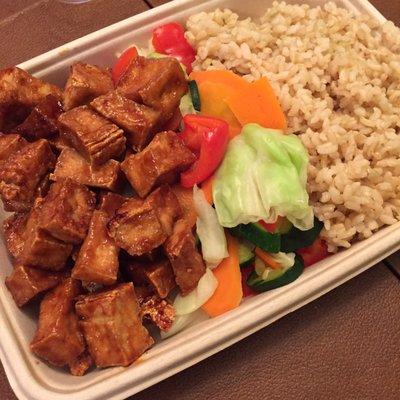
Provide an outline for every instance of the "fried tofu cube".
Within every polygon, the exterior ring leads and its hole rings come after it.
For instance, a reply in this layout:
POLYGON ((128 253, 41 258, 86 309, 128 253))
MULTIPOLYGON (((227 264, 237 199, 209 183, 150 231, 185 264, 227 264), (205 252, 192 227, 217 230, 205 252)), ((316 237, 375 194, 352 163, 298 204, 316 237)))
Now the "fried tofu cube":
POLYGON ((52 271, 59 271, 63 269, 69 256, 72 252, 73 246, 65 243, 56 239, 41 229, 39 224, 41 213, 41 207, 43 203, 44 199, 37 199, 28 219, 24 236, 25 242, 21 254, 19 258, 21 263, 25 265, 32 266, 42 269, 52 271))
POLYGON ((32 109, 50 94, 54 96, 59 100, 62 98, 62 91, 56 86, 45 82, 32 76, 25 71, 17 67, 13 67, 4 69, 0 71, 0 131, 7 132, 19 124, 28 116, 32 109))
POLYGON ((45 198, 41 207, 40 226, 47 233, 57 239, 67 243, 78 244, 82 242, 86 235, 92 214, 95 208, 96 200, 95 194, 89 190, 86 186, 76 183, 69 179, 62 179, 52 184, 50 188, 49 192, 45 198))
POLYGON ((17 126, 13 131, 23 136, 29 140, 36 140, 42 138, 49 138, 55 135, 58 131, 57 121, 59 116, 64 111, 61 103, 54 95, 49 95, 37 105, 33 109, 29 116, 25 119, 23 123, 17 126))
POLYGON ((118 161, 111 159, 99 166, 91 165, 88 161, 72 148, 64 148, 58 158, 56 164, 54 172, 51 176, 52 180, 57 181, 63 179, 68 178, 77 183, 89 186, 95 188, 105 189, 113 191, 119 191, 122 187, 125 179, 118 161))
POLYGON ((137 256, 144 254, 161 245, 167 239, 167 235, 163 229, 156 212, 150 203, 136 198, 131 198, 122 205, 116 212, 114 216, 108 223, 108 233, 114 240, 117 245, 127 251, 130 255, 137 256))
POLYGON ((171 186, 171 190, 175 195, 182 209, 183 213, 183 217, 187 222, 190 227, 192 227, 196 224, 197 218, 197 214, 194 206, 193 199, 193 188, 186 188, 179 184, 174 184, 176 185, 171 186))
POLYGON ((112 158, 117 158, 121 156, 125 150, 125 144, 126 140, 121 129, 86 106, 80 106, 60 115, 58 120, 60 133, 70 144, 92 164, 100 165, 112 158))
POLYGON ((87 370, 93 366, 93 360, 86 350, 85 352, 80 355, 76 360, 69 364, 71 374, 75 376, 83 376, 87 371, 87 370))
POLYGON ((146 201, 149 202, 155 211, 159 220, 164 231, 168 236, 172 234, 173 228, 175 223, 183 214, 182 209, 179 203, 177 198, 171 189, 169 185, 163 185, 154 191, 147 197, 146 201))
POLYGON ((165 251, 171 263, 174 273, 176 282, 180 289, 181 295, 186 295, 196 288, 199 280, 204 274, 206 270, 204 262, 195 245, 195 241, 191 229, 185 220, 181 219, 175 224, 173 232, 164 245, 165 251))
POLYGON ((117 90, 124 96, 158 110, 161 112, 163 123, 171 118, 175 110, 179 105, 181 97, 188 91, 188 85, 184 73, 178 61, 174 58, 167 57, 156 59, 151 59, 139 56, 134 59, 118 83, 117 90))
POLYGON ((173 306, 165 299, 160 298, 157 294, 152 294, 152 295, 140 298, 139 299, 140 310, 140 314, 143 320, 149 320, 155 324, 160 330, 167 331, 171 328, 175 318, 175 310, 173 306))
POLYGON ((150 141, 156 132, 161 113, 158 111, 129 99, 123 96, 116 90, 105 95, 98 97, 89 104, 99 113, 110 120, 124 130, 128 143, 134 150, 139 151, 143 149, 150 141))
POLYGON ((38 294, 48 290, 58 285, 65 276, 64 274, 45 271, 26 266, 22 264, 17 264, 14 269, 11 275, 5 279, 5 284, 12 295, 17 305, 21 307, 27 303, 38 294))
POLYGON ((141 198, 146 197, 155 186, 165 183, 173 183, 177 178, 179 173, 185 170, 195 161, 196 157, 184 144, 177 134, 171 131, 166 131, 157 134, 146 148, 139 153, 130 155, 121 163, 121 167, 131 185, 141 198))
POLYGON ((28 213, 16 213, 6 219, 3 223, 3 233, 5 240, 6 246, 10 254, 17 260, 21 255, 23 250, 25 239, 25 234, 26 226, 28 218, 28 213))
POLYGON ((56 366, 75 365, 77 359, 85 350, 85 343, 84 338, 79 326, 77 316, 74 309, 75 299, 81 292, 81 287, 78 281, 68 278, 50 292, 46 294, 40 305, 40 310, 38 326, 36 333, 30 345, 32 352, 41 358, 56 366))
POLYGON ((81 62, 76 62, 71 66, 69 75, 64 92, 64 107, 66 111, 76 107, 90 103, 90 101, 97 97, 112 91, 114 87, 110 72, 97 66, 88 64, 81 62))
POLYGON ((38 194, 38 187, 50 170, 54 167, 55 161, 55 157, 47 141, 42 139, 32 143, 26 144, 22 149, 12 154, 0 170, 0 194, 4 204, 5 211, 24 211, 29 210, 38 194))
POLYGON ((114 212, 126 199, 121 196, 109 194, 104 197, 101 208, 93 212, 88 233, 82 245, 72 273, 73 278, 102 285, 110 285, 116 283, 119 266, 119 249, 107 232, 107 224, 114 212))
POLYGON ((150 285, 154 290, 157 295, 161 298, 166 298, 171 291, 176 285, 173 271, 170 263, 168 259, 163 259, 153 262, 139 262, 137 261, 129 263, 125 268, 128 275, 135 285, 150 285))
POLYGON ((154 342, 146 329, 142 325, 138 301, 132 283, 124 283, 113 289, 98 293, 82 296, 76 303, 76 311, 80 319, 80 325, 83 330, 90 354, 98 367, 119 366, 126 366, 130 364, 143 354, 154 342))
POLYGON ((27 144, 26 140, 17 134, 8 134, 6 135, 0 134, 0 162, 7 160, 10 156, 23 148, 27 144))

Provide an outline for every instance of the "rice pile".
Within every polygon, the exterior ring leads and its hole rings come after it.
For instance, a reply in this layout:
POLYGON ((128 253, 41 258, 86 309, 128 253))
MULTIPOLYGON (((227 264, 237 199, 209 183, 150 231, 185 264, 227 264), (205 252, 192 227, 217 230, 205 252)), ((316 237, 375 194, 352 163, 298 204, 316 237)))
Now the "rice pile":
POLYGON ((400 32, 390 21, 381 25, 367 16, 356 16, 330 2, 323 7, 312 8, 307 5, 289 5, 283 2, 274 2, 258 22, 248 18, 240 20, 238 15, 227 9, 193 15, 187 20, 187 38, 197 50, 195 70, 230 69, 251 81, 265 75, 276 91, 288 120, 289 131, 299 135, 310 155, 308 190, 317 217, 324 222, 323 235, 331 252, 341 247, 349 247, 352 242, 368 237, 382 226, 396 223, 400 218, 400 32))

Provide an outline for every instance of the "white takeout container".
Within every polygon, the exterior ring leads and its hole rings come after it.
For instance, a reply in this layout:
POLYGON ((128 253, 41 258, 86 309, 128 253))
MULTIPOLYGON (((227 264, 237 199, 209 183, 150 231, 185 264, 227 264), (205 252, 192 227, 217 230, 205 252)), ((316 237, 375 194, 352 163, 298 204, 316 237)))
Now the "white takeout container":
MULTIPOLYGON (((22 400, 80 400, 99 399, 104 400, 121 399, 138 392, 192 365, 227 347, 322 295, 337 286, 357 275, 400 248, 400 222, 378 232, 368 239, 307 269, 301 277, 292 284, 248 299, 238 308, 217 318, 202 321, 175 336, 157 344, 135 363, 127 368, 112 368, 93 371, 82 377, 74 377, 62 369, 52 368, 34 356, 29 349, 29 343, 34 334, 37 322, 38 305, 34 305, 20 310, 14 303, 4 284, 5 277, 10 274, 12 268, 4 243, 0 241, 0 322, 2 327, 0 337, 0 355, 10 383, 18 398, 22 400)), ((243 16, 260 16, 273 0, 177 0, 163 6, 150 10, 88 35, 19 65, 37 76, 62 86, 65 82, 70 65, 75 59, 106 66, 112 65, 116 54, 132 44, 146 46, 153 28, 163 23, 174 20, 182 21, 191 14, 204 10, 211 10, 217 7, 229 7, 243 16)), ((367 0, 336 0, 338 4, 356 13, 366 13, 381 22, 386 20, 367 0)), ((294 1, 288 3, 308 3, 315 6, 327 2, 322 0, 294 1)), ((4 218, 5 213, 1 213, 0 218, 4 218)))

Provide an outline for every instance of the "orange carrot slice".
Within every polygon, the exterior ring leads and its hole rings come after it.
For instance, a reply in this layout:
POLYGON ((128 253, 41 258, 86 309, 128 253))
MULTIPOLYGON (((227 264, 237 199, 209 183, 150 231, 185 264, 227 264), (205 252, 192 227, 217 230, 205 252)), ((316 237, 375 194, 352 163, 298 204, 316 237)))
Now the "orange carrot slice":
POLYGON ((238 306, 241 301, 243 296, 241 280, 241 275, 238 254, 238 244, 237 239, 227 234, 228 250, 229 256, 222 261, 213 271, 214 274, 218 281, 218 286, 212 297, 202 306, 203 309, 209 316, 214 317, 222 314, 238 306))
POLYGON ((275 269, 279 269, 283 268, 281 266, 271 255, 260 248, 258 247, 255 248, 255 253, 267 266, 272 268, 275 269))

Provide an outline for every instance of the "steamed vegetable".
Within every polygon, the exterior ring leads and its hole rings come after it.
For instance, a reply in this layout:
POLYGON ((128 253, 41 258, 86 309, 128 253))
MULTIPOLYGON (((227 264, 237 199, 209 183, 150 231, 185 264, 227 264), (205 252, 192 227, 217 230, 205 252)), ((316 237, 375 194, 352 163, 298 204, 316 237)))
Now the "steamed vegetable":
POLYGON ((304 262, 304 266, 307 267, 325 258, 329 255, 326 243, 319 237, 313 242, 310 246, 298 249, 297 252, 302 257, 304 262))
POLYGON ((237 239, 227 234, 228 248, 229 256, 226 258, 212 271, 218 281, 218 286, 213 295, 202 307, 203 309, 209 316, 214 317, 222 314, 238 306, 240 303, 243 296, 241 281, 241 274, 238 255, 238 244, 237 239))
POLYGON ((281 131, 263 128, 256 124, 248 124, 242 129, 242 134, 230 141, 223 161, 216 174, 213 186, 213 198, 220 224, 225 227, 234 227, 240 224, 254 223, 262 219, 267 223, 275 222, 278 216, 285 216, 293 225, 301 230, 307 230, 313 227, 313 211, 308 202, 308 194, 306 188, 308 155, 300 140, 295 135, 283 135, 281 131))
POLYGON ((188 114, 194 114, 196 111, 193 104, 190 94, 191 93, 187 93, 181 98, 180 102, 179 109, 183 117, 184 116, 188 114))
POLYGON ((192 313, 181 315, 176 316, 172 325, 168 331, 160 331, 161 339, 165 339, 172 336, 176 334, 182 330, 195 321, 200 320, 205 317, 205 313, 200 308, 192 313))
POLYGON ((213 204, 212 190, 213 188, 214 175, 213 175, 207 179, 201 184, 201 188, 207 201, 209 204, 213 204))
POLYGON ((196 222, 197 232, 201 243, 202 255, 206 263, 209 268, 215 268, 222 260, 228 256, 227 245, 224 230, 220 224, 219 224, 215 210, 206 200, 202 190, 194 186, 193 191, 193 200, 196 212, 198 217, 196 222))
POLYGON ((270 269, 279 270, 284 270, 289 268, 293 266, 295 262, 295 253, 285 253, 281 252, 274 254, 269 254, 264 252, 260 252, 256 247, 256 253, 257 257, 255 265, 255 271, 261 278, 266 279, 270 269))
POLYGON ((191 79, 188 83, 190 96, 193 104, 193 106, 196 111, 200 111, 201 109, 201 103, 200 96, 198 88, 196 81, 192 80, 191 79))
POLYGON ((152 42, 154 48, 157 52, 177 58, 181 63, 185 65, 187 72, 190 73, 192 69, 192 64, 195 59, 196 52, 185 38, 183 27, 180 24, 173 22, 158 27, 153 31, 152 42))
POLYGON ((238 251, 239 261, 240 267, 241 269, 253 264, 253 263, 255 259, 254 247, 251 243, 244 240, 243 240, 239 242, 238 251))
POLYGON ((117 61, 113 67, 111 73, 114 84, 117 84, 119 80, 126 71, 128 68, 133 59, 134 59, 138 56, 138 52, 136 48, 137 47, 132 46, 124 51, 119 57, 117 61))
POLYGON ((188 114, 183 118, 184 124, 184 131, 181 133, 181 137, 185 143, 198 157, 194 164, 186 171, 181 174, 181 184, 185 187, 192 187, 196 184, 200 183, 209 178, 220 164, 224 156, 228 142, 228 126, 226 122, 220 119, 193 114, 188 114))
POLYGON ((218 285, 218 281, 213 274, 211 270, 207 268, 205 273, 200 279, 196 288, 191 292, 185 296, 178 294, 175 299, 173 304, 177 316, 189 314, 198 309, 213 295, 218 285))

